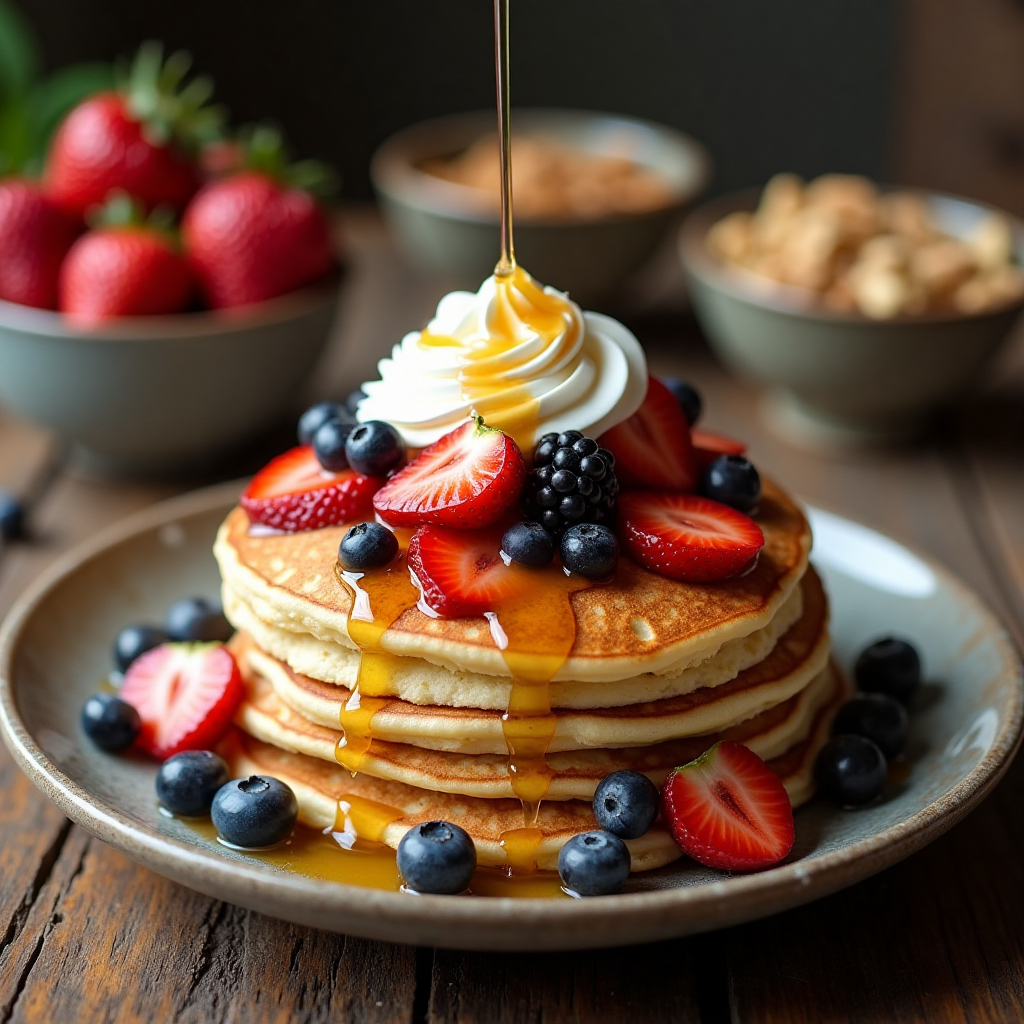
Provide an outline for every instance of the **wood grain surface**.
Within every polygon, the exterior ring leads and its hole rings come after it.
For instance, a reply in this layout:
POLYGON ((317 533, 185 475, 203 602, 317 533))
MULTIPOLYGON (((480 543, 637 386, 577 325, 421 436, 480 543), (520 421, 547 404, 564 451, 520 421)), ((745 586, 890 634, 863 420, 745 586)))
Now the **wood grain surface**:
MULTIPOLYGON (((379 1022, 495 1024, 605 1021, 762 1024, 893 1022, 1024 1022, 1024 764, 1018 763, 980 809, 926 850, 871 880, 811 905, 751 925, 654 946, 574 954, 500 955, 414 949, 312 931, 220 903, 151 874, 71 825, 30 786, 0 749, 0 1024, 11 1022, 379 1022)), ((684 314, 654 315, 635 309, 620 312, 648 348, 654 370, 691 377, 706 396, 705 426, 748 438, 754 461, 806 500, 871 525, 939 559, 977 588, 1019 637, 1024 634, 1024 372, 1024 346, 1018 344, 987 394, 939 423, 927 442, 896 451, 835 455, 799 451, 774 438, 760 423, 757 393, 725 376, 684 314)), ((23 494, 31 511, 29 539, 0 547, 0 614, 56 555, 121 516, 200 481, 132 482, 82 479, 64 448, 41 431, 0 416, 0 484, 23 494)), ((375 221, 356 217, 348 227, 355 270, 334 346, 313 389, 316 397, 342 394, 370 374, 375 362, 404 331, 423 323, 446 284, 416 278, 400 263, 375 221)))

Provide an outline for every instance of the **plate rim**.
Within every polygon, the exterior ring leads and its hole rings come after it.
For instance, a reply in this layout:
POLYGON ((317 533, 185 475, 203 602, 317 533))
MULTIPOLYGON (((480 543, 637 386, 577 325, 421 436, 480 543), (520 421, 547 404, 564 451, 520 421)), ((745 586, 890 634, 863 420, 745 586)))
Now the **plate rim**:
POLYGON ((1017 683, 995 739, 980 761, 941 797, 882 831, 806 861, 797 861, 754 874, 725 877, 719 881, 571 902, 493 897, 483 901, 409 895, 322 881, 228 859, 160 831, 99 800, 50 760, 22 720, 14 694, 13 665, 22 635, 38 606, 65 580, 113 547, 172 522, 233 507, 242 484, 233 480, 163 501, 118 521, 56 559, 23 591, 0 626, 0 731, 16 763, 37 788, 66 815, 95 836, 158 873, 212 896, 304 924, 373 938, 467 949, 578 949, 652 941, 739 923, 806 903, 874 874, 914 853, 962 820, 992 789, 1010 766, 1024 734, 1024 671, 1010 630, 974 589, 935 560, 887 534, 839 515, 843 519, 895 542, 926 564, 944 583, 991 621, 1000 651, 1001 670, 1017 683))

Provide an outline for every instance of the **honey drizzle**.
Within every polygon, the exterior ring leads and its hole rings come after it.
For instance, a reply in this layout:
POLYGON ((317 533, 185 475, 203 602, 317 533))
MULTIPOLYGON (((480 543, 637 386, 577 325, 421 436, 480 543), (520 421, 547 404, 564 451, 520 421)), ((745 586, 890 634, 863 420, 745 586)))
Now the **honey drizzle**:
MULTIPOLYGON (((272 849, 250 851, 233 849, 233 854, 252 861, 268 863, 280 869, 324 881, 395 892, 401 891, 402 880, 398 871, 394 851, 388 846, 359 837, 351 844, 342 830, 328 828, 322 831, 299 824, 288 839, 272 849)), ((475 897, 550 898, 568 898, 561 889, 558 876, 547 872, 532 876, 510 876, 499 868, 479 867, 468 890, 475 897)), ((217 842, 216 829, 208 819, 178 819, 180 824, 211 842, 217 842)))
POLYGON ((353 599, 347 622, 348 635, 361 653, 356 680, 338 715, 342 733, 334 752, 339 763, 353 773, 358 772, 364 757, 372 745, 372 720, 377 711, 386 704, 390 681, 396 658, 382 649, 381 643, 384 633, 404 612, 415 606, 420 594, 410 578, 406 558, 410 531, 397 531, 400 547, 399 554, 390 566, 361 573, 346 572, 337 567, 339 578, 352 591, 353 599))
POLYGON ((568 575, 556 566, 537 571, 513 564, 505 567, 506 572, 522 576, 521 585, 511 589, 517 596, 488 616, 493 635, 512 677, 510 697, 502 724, 508 755, 508 771, 513 791, 522 803, 525 827, 530 828, 536 824, 541 802, 547 794, 553 774, 546 761, 546 755, 558 723, 550 705, 550 683, 569 655, 575 640, 576 624, 570 598, 573 593, 591 586, 591 582, 581 577, 568 575))
POLYGON ((501 834, 500 844, 506 855, 506 874, 510 876, 523 876, 532 874, 537 871, 536 853, 543 839, 543 832, 536 828, 525 828, 508 830, 501 834))

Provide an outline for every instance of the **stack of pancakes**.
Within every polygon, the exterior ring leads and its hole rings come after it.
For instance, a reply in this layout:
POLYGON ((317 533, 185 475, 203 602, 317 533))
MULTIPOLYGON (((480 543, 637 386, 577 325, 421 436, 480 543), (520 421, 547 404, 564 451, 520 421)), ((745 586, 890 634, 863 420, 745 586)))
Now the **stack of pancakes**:
MULTIPOLYGON (((613 582, 567 594, 574 634, 541 687, 548 713, 537 719, 543 739, 531 780, 509 753, 509 710, 524 682, 514 676, 494 618, 443 619, 409 606, 381 632, 372 653, 362 654, 349 635, 354 590, 335 569, 344 526, 286 535, 251 529, 244 511, 235 508, 221 528, 215 551, 222 572, 224 611, 238 632, 232 644, 248 690, 227 752, 236 774, 259 772, 275 775, 294 788, 303 822, 396 846, 410 826, 437 817, 459 823, 473 836, 481 865, 555 870, 559 849, 571 835, 596 827, 590 805, 598 782, 620 768, 642 771, 659 785, 671 769, 697 757, 719 739, 737 739, 765 759, 781 778, 795 806, 813 791, 813 764, 846 686, 830 665, 827 599, 809 562, 810 530, 802 513, 780 489, 768 482, 756 517, 767 541, 755 568, 743 577, 709 584, 682 583, 653 574, 622 558, 613 582)), ((630 845, 634 871, 662 866, 681 854, 661 823, 630 845)))

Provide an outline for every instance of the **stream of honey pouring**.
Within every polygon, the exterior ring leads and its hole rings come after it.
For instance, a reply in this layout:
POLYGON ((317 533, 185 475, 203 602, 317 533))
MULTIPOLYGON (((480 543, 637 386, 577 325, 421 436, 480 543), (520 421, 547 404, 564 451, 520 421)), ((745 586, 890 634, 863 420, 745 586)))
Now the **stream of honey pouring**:
MULTIPOLYGON (((578 344, 581 325, 566 297, 547 292, 516 264, 513 237, 509 68, 509 0, 494 0, 496 85, 501 167, 500 257, 495 269, 495 296, 483 327, 469 342, 423 330, 418 341, 423 347, 457 348, 459 364, 458 379, 464 400, 490 425, 511 435, 527 455, 532 449, 541 412, 525 369, 541 350, 555 349, 550 365, 556 365, 578 344)), ((553 776, 545 757, 557 724, 550 705, 550 683, 571 652, 577 630, 570 595, 592 584, 584 579, 567 575, 557 564, 538 571, 507 563, 492 570, 519 577, 506 592, 516 595, 486 614, 493 636, 512 678, 509 702, 503 718, 510 782, 523 807, 524 827, 503 833, 502 844, 510 874, 528 874, 536 869, 536 851, 543 837, 536 820, 553 776)), ((401 553, 390 567, 361 574, 339 573, 354 595, 348 622, 349 637, 361 652, 357 680, 339 715, 343 735, 336 751, 338 762, 355 773, 373 742, 372 717, 383 704, 395 658, 381 646, 386 630, 421 599, 407 566, 408 531, 397 531, 401 553)), ((362 815, 377 839, 390 820, 388 808, 362 815)))

